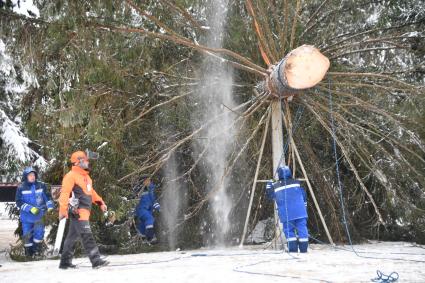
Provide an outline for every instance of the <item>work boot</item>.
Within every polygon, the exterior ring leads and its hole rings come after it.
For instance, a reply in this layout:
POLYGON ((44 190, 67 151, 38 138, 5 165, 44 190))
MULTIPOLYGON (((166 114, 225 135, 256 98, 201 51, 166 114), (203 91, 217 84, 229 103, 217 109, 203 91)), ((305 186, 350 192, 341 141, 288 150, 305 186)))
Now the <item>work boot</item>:
POLYGON ((149 238, 147 242, 151 245, 154 245, 158 243, 158 241, 155 235, 154 234, 153 239, 152 237, 149 241, 149 238))
POLYGON ((95 269, 97 269, 108 265, 109 263, 109 261, 104 260, 99 258, 99 259, 92 264, 92 268, 95 269))
POLYGON ((70 263, 65 263, 61 262, 59 266, 60 269, 76 269, 77 267, 77 265, 70 263))
POLYGON ((308 247, 308 241, 300 241, 298 244, 299 249, 300 253, 307 253, 308 247))
POLYGON ((297 253, 298 251, 298 246, 297 241, 288 241, 288 249, 290 253, 297 253))
POLYGON ((32 248, 33 252, 33 255, 36 257, 40 257, 42 254, 42 244, 40 243, 35 243, 32 248))
POLYGON ((146 236, 143 234, 139 234, 135 237, 139 240, 142 241, 142 242, 146 240, 146 236))
POLYGON ((153 227, 151 228, 147 228, 146 231, 146 237, 148 241, 152 240, 155 236, 155 233, 153 227))
POLYGON ((25 247, 25 256, 28 257, 32 257, 34 254, 33 248, 32 246, 30 247, 25 247))

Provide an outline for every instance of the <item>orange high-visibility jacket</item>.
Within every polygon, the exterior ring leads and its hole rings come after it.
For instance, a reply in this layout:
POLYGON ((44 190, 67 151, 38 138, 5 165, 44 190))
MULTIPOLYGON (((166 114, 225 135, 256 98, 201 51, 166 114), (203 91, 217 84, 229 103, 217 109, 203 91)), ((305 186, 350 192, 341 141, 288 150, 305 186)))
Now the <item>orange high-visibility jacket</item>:
POLYGON ((87 171, 77 166, 72 166, 71 171, 66 174, 63 179, 61 191, 59 199, 59 215, 62 215, 68 218, 68 207, 70 196, 78 200, 78 206, 79 220, 89 220, 92 203, 95 203, 100 206, 104 204, 103 200, 95 191, 92 186, 92 180, 89 175, 87 171))

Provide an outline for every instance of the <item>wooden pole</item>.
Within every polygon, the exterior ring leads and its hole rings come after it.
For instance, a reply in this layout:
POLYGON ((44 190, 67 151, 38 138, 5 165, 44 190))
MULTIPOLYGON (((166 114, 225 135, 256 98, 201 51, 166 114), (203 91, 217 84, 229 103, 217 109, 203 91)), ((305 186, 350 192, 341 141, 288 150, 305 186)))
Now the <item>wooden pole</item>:
MULTIPOLYGON (((301 159, 297 148, 293 138, 292 135, 289 135, 291 144, 298 162, 300 166, 300 168, 303 174, 309 190, 309 192, 313 200, 313 202, 317 210, 323 226, 324 226, 325 231, 329 241, 331 245, 334 245, 334 243, 327 226, 319 205, 315 196, 315 194, 310 183, 305 169, 301 159)), ((285 119, 285 123, 287 123, 286 121, 285 119)), ((283 115, 282 116, 284 119, 283 115)))
POLYGON ((276 99, 271 103, 272 110, 271 114, 272 130, 271 135, 272 133, 272 149, 273 159, 272 157, 273 163, 273 178, 277 179, 277 170, 280 165, 285 165, 285 158, 283 150, 283 126, 282 117, 281 104, 281 100, 276 99))
POLYGON ((252 186, 250 200, 247 212, 246 218, 242 235, 239 247, 243 247, 243 246, 246 236, 252 205, 255 193, 259 171, 263 154, 266 140, 268 132, 269 125, 271 112, 269 112, 269 115, 267 119, 263 135, 262 140, 259 157, 257 163, 256 171, 255 172, 253 184, 252 186))
MULTIPOLYGON (((272 145, 273 175, 273 179, 277 179, 277 170, 280 165, 285 165, 285 156, 283 150, 283 127, 281 105, 281 99, 276 99, 271 103, 272 110, 271 114, 272 130, 271 134, 272 136, 272 145)), ((284 234, 280 232, 283 228, 278 216, 277 211, 277 206, 275 201, 274 204, 274 211, 275 231, 275 235, 284 234)), ((275 249, 280 249, 276 236, 274 240, 274 245, 275 249)))
MULTIPOLYGON (((291 112, 289 106, 288 100, 286 97, 285 101, 285 105, 287 120, 286 126, 288 134, 289 137, 293 137, 292 136, 293 127, 291 117, 291 112)), ((292 164, 292 171, 293 179, 295 179, 296 173, 296 165, 294 149, 291 142, 290 142, 288 146, 288 152, 290 152, 293 161, 292 164)), ((291 140, 290 138, 288 139, 291 140)))

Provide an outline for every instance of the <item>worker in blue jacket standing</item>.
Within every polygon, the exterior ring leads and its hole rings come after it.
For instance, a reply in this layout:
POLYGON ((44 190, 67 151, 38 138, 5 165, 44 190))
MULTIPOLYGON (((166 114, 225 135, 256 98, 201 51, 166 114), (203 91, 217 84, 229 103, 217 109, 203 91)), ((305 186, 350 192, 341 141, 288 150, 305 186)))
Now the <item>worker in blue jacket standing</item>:
POLYGON ((22 183, 18 188, 16 194, 16 205, 20 210, 20 220, 22 224, 23 237, 24 241, 25 253, 28 256, 38 255, 40 252, 41 244, 44 238, 44 234, 45 228, 42 219, 43 215, 54 208, 53 202, 47 192, 45 185, 37 180, 37 172, 31 167, 24 168, 22 183))
POLYGON ((137 219, 136 224, 137 229, 142 236, 146 238, 148 242, 153 244, 156 243, 156 239, 154 229, 154 224, 155 220, 153 214, 154 210, 159 212, 160 208, 160 204, 157 202, 154 190, 155 190, 155 185, 150 181, 152 180, 148 177, 143 180, 143 185, 140 192, 140 200, 135 210, 135 214, 137 219))
POLYGON ((307 226, 306 191, 301 186, 299 181, 292 179, 292 174, 290 168, 287 166, 282 166, 278 168, 279 181, 273 182, 268 182, 266 185, 266 193, 269 199, 275 199, 278 209, 278 214, 283 227, 284 233, 288 242, 288 248, 289 252, 297 252, 306 253, 308 248, 308 242, 309 236, 307 226))

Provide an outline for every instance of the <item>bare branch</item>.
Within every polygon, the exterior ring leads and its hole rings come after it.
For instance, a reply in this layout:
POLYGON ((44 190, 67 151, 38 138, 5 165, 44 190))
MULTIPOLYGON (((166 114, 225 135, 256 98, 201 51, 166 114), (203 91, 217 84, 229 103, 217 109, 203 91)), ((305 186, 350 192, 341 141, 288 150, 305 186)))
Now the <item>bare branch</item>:
POLYGON ((147 36, 164 40, 168 40, 175 43, 180 44, 184 46, 189 47, 202 52, 208 51, 210 52, 224 54, 229 56, 243 63, 247 66, 252 68, 254 70, 252 72, 263 76, 267 76, 267 70, 255 64, 246 58, 230 50, 222 48, 214 48, 201 45, 194 43, 187 39, 180 36, 169 35, 152 32, 143 29, 130 27, 120 27, 104 25, 96 23, 94 25, 97 29, 102 30, 117 31, 121 32, 134 33, 138 33, 143 34, 147 36))
POLYGON ((158 108, 173 102, 184 97, 194 92, 192 91, 189 92, 181 95, 180 95, 172 97, 172 98, 164 102, 158 104, 148 109, 143 111, 135 118, 125 124, 124 127, 127 127, 135 122, 139 120, 157 108, 158 108))
POLYGON ((296 10, 293 18, 292 29, 291 33, 290 42, 289 48, 292 49, 294 48, 295 38, 295 36, 297 21, 300 11, 301 7, 301 0, 297 0, 296 6, 296 10))
POLYGON ((171 0, 159 0, 168 6, 176 10, 177 11, 188 21, 196 28, 200 31, 205 31, 203 27, 184 9, 178 5, 175 1, 171 0))
POLYGON ((373 77, 380 78, 392 81, 397 83, 398 84, 411 88, 417 89, 422 88, 402 81, 390 76, 385 75, 378 73, 366 73, 346 72, 328 72, 328 75, 337 77, 339 76, 358 77, 373 77))
POLYGON ((345 147, 339 140, 336 136, 333 135, 331 130, 328 125, 324 122, 320 115, 303 99, 302 100, 303 104, 310 110, 321 124, 335 140, 339 146, 347 162, 349 163, 350 167, 354 174, 361 187, 368 197, 372 204, 378 217, 380 223, 385 226, 382 216, 380 212, 372 195, 369 191, 364 184, 353 163, 348 154, 348 152, 345 147))
POLYGON ((329 0, 324 0, 310 17, 307 22, 304 26, 308 27, 312 20, 313 20, 323 7, 328 1, 329 0))
POLYGON ((264 36, 260 27, 252 4, 251 0, 246 0, 246 4, 248 11, 249 12, 253 19, 254 30, 255 30, 259 43, 261 50, 264 50, 265 53, 262 52, 263 59, 267 65, 268 66, 272 64, 272 62, 276 62, 276 58, 274 58, 272 53, 269 48, 268 45, 265 40, 264 36))
POLYGON ((407 46, 395 46, 393 47, 377 47, 361 49, 349 51, 343 53, 337 54, 329 58, 330 59, 334 59, 342 57, 348 55, 359 53, 373 52, 374 51, 384 50, 403 49, 408 49, 411 47, 407 46))

